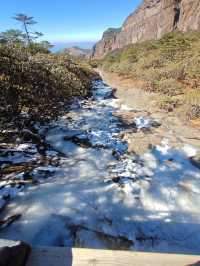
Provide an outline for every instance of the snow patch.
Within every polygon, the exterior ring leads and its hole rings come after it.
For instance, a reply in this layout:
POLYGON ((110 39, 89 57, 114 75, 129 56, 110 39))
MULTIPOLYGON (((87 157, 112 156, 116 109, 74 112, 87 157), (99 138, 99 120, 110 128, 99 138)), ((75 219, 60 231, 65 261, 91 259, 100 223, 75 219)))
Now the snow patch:
MULTIPOLYGON (((179 149, 172 148, 168 139, 163 139, 162 143, 142 156, 136 156, 127 153, 127 144, 121 141, 119 137, 120 130, 120 121, 111 114, 118 109, 118 102, 112 99, 113 90, 98 80, 94 85, 93 97, 89 100, 79 100, 73 103, 68 113, 47 127, 46 139, 56 151, 63 153, 60 167, 46 166, 37 168, 36 171, 49 172, 54 178, 48 179, 36 186, 26 186, 7 207, 7 212, 11 214, 22 213, 22 218, 0 232, 0 238, 19 239, 35 245, 44 245, 57 246, 81 244, 83 246, 101 248, 112 248, 115 237, 126 240, 125 245, 131 240, 135 243, 134 249, 138 250, 168 252, 200 252, 200 211, 198 205, 200 198, 200 171, 192 165, 187 158, 194 155, 194 148, 187 145, 179 149), (86 139, 90 142, 91 147, 84 148, 70 140, 70 137, 76 137, 82 140, 86 139), (113 151, 121 151, 115 157, 113 151), (102 233, 100 238, 98 232, 102 233)), ((151 127, 154 122, 151 118, 138 117, 134 121, 138 129, 151 127)), ((2 182, 1 199, 3 205, 3 197, 9 194, 16 196, 16 188, 12 189, 11 185, 2 182)), ((49 150, 48 155, 57 156, 57 152, 49 150)), ((28 149, 28 146, 22 146, 21 149, 28 149)))

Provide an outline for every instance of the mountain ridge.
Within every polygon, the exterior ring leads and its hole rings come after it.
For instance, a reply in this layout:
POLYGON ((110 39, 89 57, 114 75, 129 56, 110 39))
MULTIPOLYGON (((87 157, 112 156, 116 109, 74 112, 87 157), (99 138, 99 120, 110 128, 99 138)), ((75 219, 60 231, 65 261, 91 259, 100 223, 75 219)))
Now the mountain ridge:
POLYGON ((67 53, 72 56, 77 57, 87 58, 91 53, 91 49, 81 48, 77 46, 71 46, 73 47, 66 48, 62 51, 65 53, 67 53))
POLYGON ((107 53, 116 49, 122 48, 127 45, 139 42, 156 39, 160 39, 164 35, 175 30, 178 30, 182 32, 186 32, 190 30, 198 30, 200 27, 200 0, 144 0, 137 9, 128 16, 125 20, 121 28, 117 29, 112 28, 104 32, 101 40, 93 47, 92 58, 96 59, 100 59, 106 55, 107 53))

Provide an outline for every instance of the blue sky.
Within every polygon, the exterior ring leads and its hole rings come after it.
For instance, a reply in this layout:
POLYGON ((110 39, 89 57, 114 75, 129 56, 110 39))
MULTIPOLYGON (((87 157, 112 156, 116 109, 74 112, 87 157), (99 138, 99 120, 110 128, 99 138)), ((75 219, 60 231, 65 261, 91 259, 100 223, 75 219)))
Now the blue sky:
POLYGON ((19 23, 11 18, 14 13, 26 13, 27 15, 34 16, 38 23, 38 25, 34 26, 35 30, 43 32, 46 39, 52 42, 93 42, 101 38, 103 31, 109 27, 117 27, 121 26, 125 18, 138 6, 141 1, 139 0, 3 0, 1 4, 0 15, 0 32, 10 28, 20 28, 19 23))

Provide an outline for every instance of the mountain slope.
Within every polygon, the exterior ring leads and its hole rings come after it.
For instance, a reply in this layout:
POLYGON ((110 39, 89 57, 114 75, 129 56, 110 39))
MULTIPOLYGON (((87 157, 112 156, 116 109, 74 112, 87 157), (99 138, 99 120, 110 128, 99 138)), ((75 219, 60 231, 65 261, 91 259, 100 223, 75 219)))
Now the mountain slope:
POLYGON ((180 115, 186 117, 190 120, 195 119, 200 119, 200 31, 194 31, 188 33, 174 32, 166 34, 165 36, 158 40, 152 40, 137 44, 132 44, 108 53, 101 62, 101 67, 104 71, 117 73, 121 77, 127 77, 135 81, 140 81, 141 88, 147 91, 154 92, 160 95, 158 98, 158 105, 164 110, 169 112, 174 111, 179 111, 180 115))
POLYGON ((160 39, 164 35, 177 29, 183 32, 191 30, 198 30, 200 27, 200 0, 144 0, 137 10, 130 15, 125 21, 121 29, 111 29, 113 30, 108 32, 106 31, 103 35, 102 40, 95 45, 93 51, 93 58, 99 59, 103 57, 108 52, 114 50, 118 48, 122 48, 127 45, 139 42, 155 39, 160 39))
POLYGON ((72 56, 76 57, 80 57, 84 58, 89 56, 91 52, 91 50, 90 49, 86 49, 80 48, 76 46, 75 46, 68 48, 64 49, 64 53, 65 52, 72 56))

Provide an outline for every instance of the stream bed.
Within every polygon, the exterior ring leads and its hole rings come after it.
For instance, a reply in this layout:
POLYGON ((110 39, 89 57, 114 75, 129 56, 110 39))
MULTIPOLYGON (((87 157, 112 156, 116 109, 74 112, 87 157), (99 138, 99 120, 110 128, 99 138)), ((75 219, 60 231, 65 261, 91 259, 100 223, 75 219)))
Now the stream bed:
POLYGON ((185 143, 177 149, 171 148, 170 142, 166 135, 160 145, 152 147, 142 155, 128 152, 128 141, 123 140, 123 134, 126 132, 152 134, 151 129, 160 125, 163 121, 157 121, 150 117, 137 116, 137 111, 120 104, 118 99, 114 97, 113 89, 100 80, 94 81, 92 95, 89 99, 75 101, 65 115, 45 126, 39 128, 41 134, 45 134, 45 140, 51 147, 46 152, 46 163, 37 165, 38 155, 35 145, 30 143, 23 143, 11 149, 6 156, 0 156, 1 170, 10 162, 18 163, 29 162, 33 166, 29 174, 34 181, 29 185, 27 173, 22 170, 13 176, 19 183, 12 185, 13 172, 9 181, 1 180, 0 185, 0 207, 7 203, 1 213, 1 218, 8 222, 5 227, 0 225, 0 238, 25 241, 33 245, 46 246, 70 246, 113 249, 191 253, 200 253, 200 170, 193 165, 190 159, 196 154, 195 148, 185 143), (131 123, 126 123, 116 114, 122 112, 132 112, 136 114, 131 123), (9 217, 15 217, 12 222, 9 222, 9 217), (5 201, 9 196, 9 202, 5 201))

